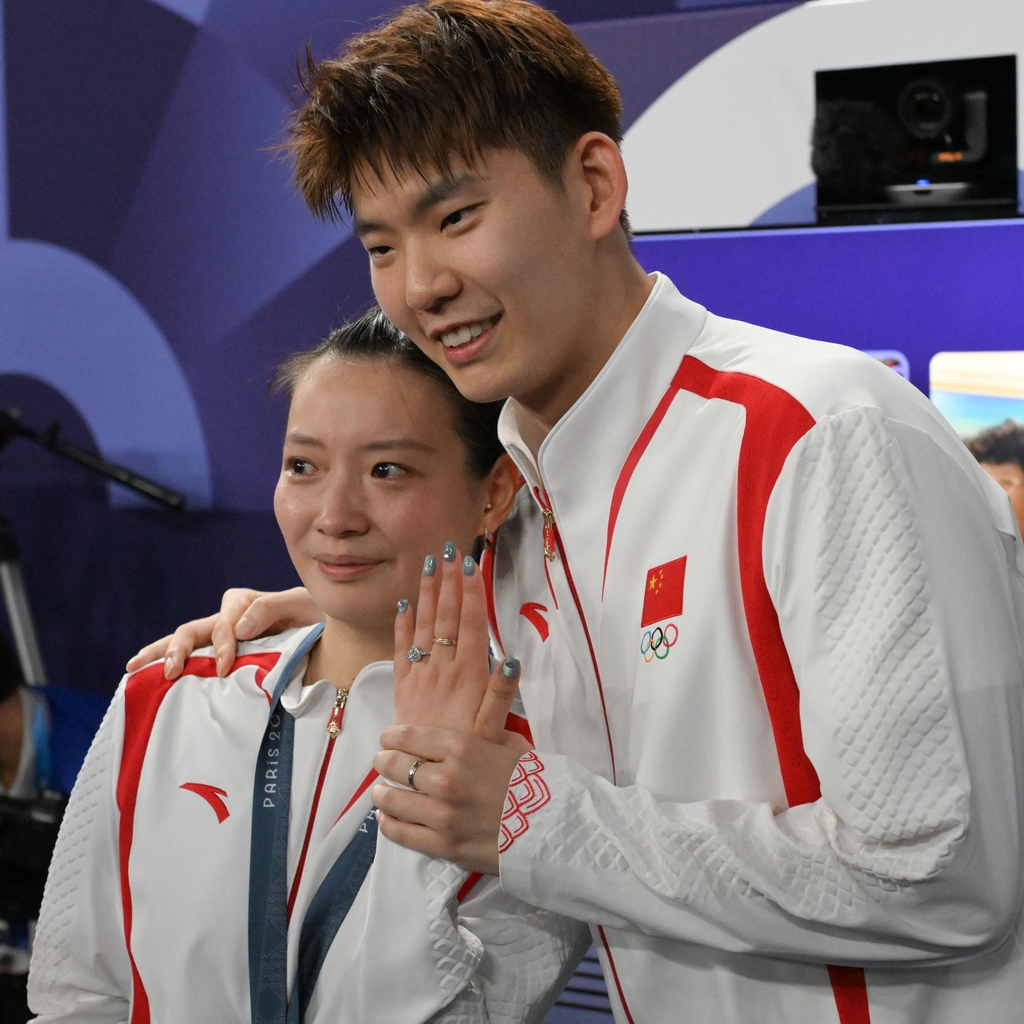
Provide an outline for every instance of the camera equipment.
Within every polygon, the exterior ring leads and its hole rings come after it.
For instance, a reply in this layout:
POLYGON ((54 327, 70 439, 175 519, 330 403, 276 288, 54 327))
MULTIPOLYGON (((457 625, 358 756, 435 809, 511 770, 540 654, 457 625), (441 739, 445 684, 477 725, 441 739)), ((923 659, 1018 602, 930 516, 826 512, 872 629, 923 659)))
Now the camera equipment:
POLYGON ((1016 56, 994 57, 817 72, 812 164, 817 180, 817 218, 819 224, 880 223, 900 221, 1015 216, 1018 212, 1016 56))
POLYGON ((53 790, 44 790, 35 800, 26 800, 0 796, 0 919, 12 922, 34 920, 38 915, 49 865, 68 797, 53 790))

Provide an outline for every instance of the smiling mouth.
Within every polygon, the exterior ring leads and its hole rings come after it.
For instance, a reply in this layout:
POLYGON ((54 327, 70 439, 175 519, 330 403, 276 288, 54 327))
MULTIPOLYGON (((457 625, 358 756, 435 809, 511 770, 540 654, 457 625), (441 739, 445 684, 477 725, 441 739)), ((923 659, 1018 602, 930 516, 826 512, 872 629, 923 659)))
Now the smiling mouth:
POLYGON ((439 339, 446 348, 457 348, 469 343, 496 324, 502 318, 500 313, 491 317, 462 326, 441 335, 439 339))

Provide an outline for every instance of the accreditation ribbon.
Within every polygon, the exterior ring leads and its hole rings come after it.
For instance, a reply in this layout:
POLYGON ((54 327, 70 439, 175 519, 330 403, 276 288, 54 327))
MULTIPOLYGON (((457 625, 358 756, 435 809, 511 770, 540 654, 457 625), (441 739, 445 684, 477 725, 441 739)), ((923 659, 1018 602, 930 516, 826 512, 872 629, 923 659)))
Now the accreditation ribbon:
POLYGON ((290 999, 287 987, 288 882, 287 855, 295 719, 279 705, 282 693, 300 663, 324 630, 322 623, 310 631, 282 669, 272 696, 268 721, 257 760, 253 796, 249 888, 249 935, 248 954, 252 1024, 301 1024, 331 943, 350 909, 372 863, 376 849, 377 825, 373 809, 361 823, 353 839, 338 857, 314 895, 301 926, 298 969, 290 999))

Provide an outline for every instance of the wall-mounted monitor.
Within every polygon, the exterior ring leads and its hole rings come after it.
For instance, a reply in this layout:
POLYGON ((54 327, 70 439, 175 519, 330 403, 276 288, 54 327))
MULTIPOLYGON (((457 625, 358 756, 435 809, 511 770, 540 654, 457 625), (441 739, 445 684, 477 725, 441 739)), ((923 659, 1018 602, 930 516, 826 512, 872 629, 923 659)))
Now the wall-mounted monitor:
POLYGON ((878 223, 1015 216, 1018 212, 1016 59, 1014 55, 816 72, 816 109, 813 136, 812 164, 817 180, 817 220, 819 224, 878 223))

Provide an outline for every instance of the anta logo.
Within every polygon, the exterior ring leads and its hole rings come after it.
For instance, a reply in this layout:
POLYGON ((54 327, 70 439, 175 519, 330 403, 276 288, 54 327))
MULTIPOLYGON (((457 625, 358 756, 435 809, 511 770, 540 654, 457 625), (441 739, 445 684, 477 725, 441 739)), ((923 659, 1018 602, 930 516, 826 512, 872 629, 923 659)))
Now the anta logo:
POLYGON ((223 789, 202 783, 184 783, 179 788, 195 793, 208 802, 216 814, 219 824, 228 818, 230 813, 223 799, 229 795, 223 789))
POLYGON ((683 597, 687 557, 683 557, 649 569, 645 581, 643 606, 640 627, 644 630, 640 643, 640 652, 646 663, 667 658, 670 650, 678 640, 679 628, 672 622, 662 625, 665 621, 683 615, 683 597))
POLYGON ((522 605, 520 609, 520 615, 524 616, 537 630, 541 638, 542 642, 546 641, 549 635, 549 626, 547 621, 543 614, 548 611, 547 607, 536 602, 527 602, 522 605))

